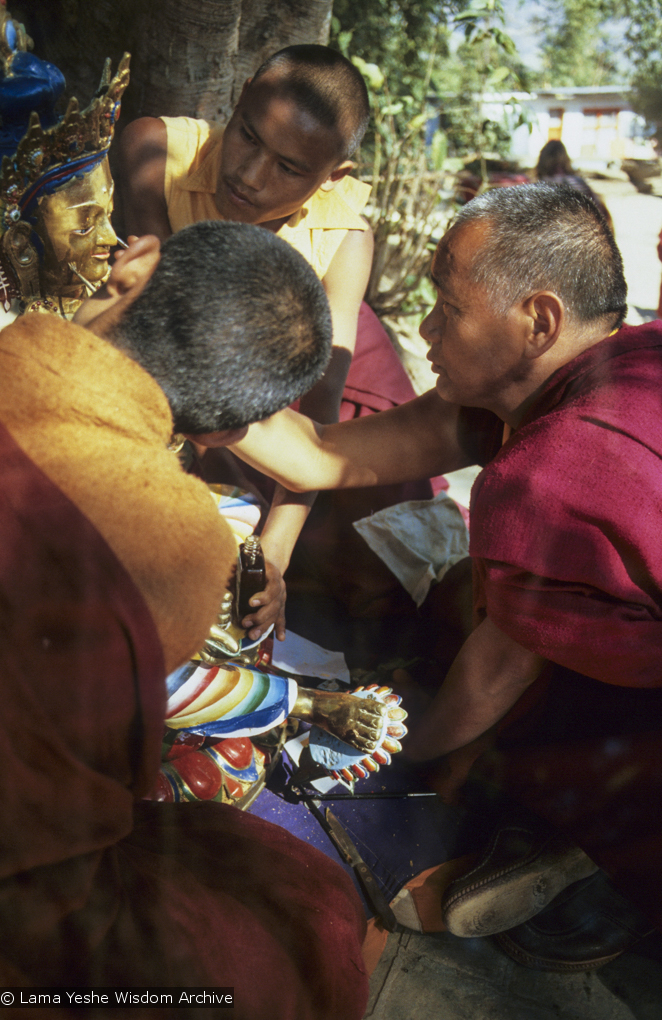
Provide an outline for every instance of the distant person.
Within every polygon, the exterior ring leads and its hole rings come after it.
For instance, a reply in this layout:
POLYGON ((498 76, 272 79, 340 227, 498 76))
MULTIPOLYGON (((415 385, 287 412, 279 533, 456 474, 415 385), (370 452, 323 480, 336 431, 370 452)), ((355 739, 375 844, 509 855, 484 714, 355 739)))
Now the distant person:
POLYGON ((584 193, 596 204, 613 233, 613 222, 607 207, 597 194, 593 191, 583 177, 574 170, 564 144, 559 140, 551 140, 546 143, 540 151, 536 171, 537 180, 552 183, 565 183, 584 193))

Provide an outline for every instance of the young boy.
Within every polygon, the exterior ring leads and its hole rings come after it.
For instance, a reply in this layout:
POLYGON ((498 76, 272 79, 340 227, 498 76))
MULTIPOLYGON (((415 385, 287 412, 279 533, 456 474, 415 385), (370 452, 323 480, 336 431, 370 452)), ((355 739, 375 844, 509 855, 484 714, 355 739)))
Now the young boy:
POLYGON ((273 55, 245 85, 232 118, 224 130, 214 129, 206 122, 189 118, 143 118, 130 124, 123 133, 120 146, 122 194, 127 232, 155 234, 162 240, 191 222, 204 219, 222 219, 257 224, 281 236, 301 252, 323 282, 333 316, 335 356, 322 384, 304 398, 301 409, 323 423, 337 420, 343 386, 355 342, 359 309, 370 273, 373 245, 371 229, 359 214, 367 202, 370 187, 350 177, 351 157, 364 135, 369 115, 368 95, 360 72, 340 54, 323 46, 294 46, 273 55))

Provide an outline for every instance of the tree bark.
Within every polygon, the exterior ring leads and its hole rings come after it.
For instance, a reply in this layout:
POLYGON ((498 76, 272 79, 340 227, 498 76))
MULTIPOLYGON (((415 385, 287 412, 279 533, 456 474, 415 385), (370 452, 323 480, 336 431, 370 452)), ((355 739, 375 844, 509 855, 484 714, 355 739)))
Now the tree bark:
POLYGON ((35 54, 56 64, 67 78, 67 96, 76 95, 83 106, 87 104, 98 86, 105 57, 111 57, 115 68, 124 50, 132 52, 131 81, 123 102, 123 123, 138 116, 166 114, 200 117, 222 124, 227 121, 244 83, 270 53, 293 43, 326 43, 329 34, 332 0, 47 0, 8 0, 13 17, 23 21, 35 42, 35 54))

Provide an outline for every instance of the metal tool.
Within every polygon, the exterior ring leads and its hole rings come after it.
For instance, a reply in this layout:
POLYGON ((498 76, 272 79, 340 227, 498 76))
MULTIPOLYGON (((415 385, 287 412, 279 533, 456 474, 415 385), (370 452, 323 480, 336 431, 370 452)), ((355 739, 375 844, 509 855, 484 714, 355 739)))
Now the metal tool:
POLYGON ((88 296, 90 296, 94 294, 99 287, 96 287, 80 273, 73 262, 68 262, 68 266, 72 273, 78 277, 82 281, 85 286, 88 296))
POLYGON ((352 868, 367 899, 384 928, 391 932, 396 930, 398 922, 373 874, 361 857, 357 849, 345 830, 331 810, 327 808, 325 814, 325 818, 330 836, 343 857, 352 868))
POLYGON ((315 800, 322 801, 334 801, 338 800, 342 801, 365 800, 388 799, 404 799, 424 797, 438 797, 437 793, 433 791, 416 792, 406 791, 375 791, 377 792, 342 793, 315 794, 315 800))
POLYGON ((342 857, 352 868, 368 903, 385 929, 393 933, 398 927, 398 923, 375 877, 360 855, 354 844, 338 820, 328 808, 324 814, 314 797, 297 787, 291 789, 297 798, 305 803, 309 810, 327 834, 342 857))

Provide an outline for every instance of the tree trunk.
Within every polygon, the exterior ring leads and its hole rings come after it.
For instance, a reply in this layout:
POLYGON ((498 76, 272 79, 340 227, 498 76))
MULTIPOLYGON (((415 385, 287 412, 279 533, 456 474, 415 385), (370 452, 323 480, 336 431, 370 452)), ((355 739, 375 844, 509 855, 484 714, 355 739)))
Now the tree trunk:
POLYGON ((131 82, 123 103, 123 122, 142 115, 190 115, 223 124, 227 121, 244 82, 267 56, 286 45, 308 42, 325 43, 328 39, 332 0, 47 0, 9 0, 9 8, 16 19, 24 21, 35 42, 35 54, 56 64, 67 78, 67 96, 75 94, 84 107, 97 89, 105 57, 111 57, 114 69, 125 49, 132 53, 131 82))

